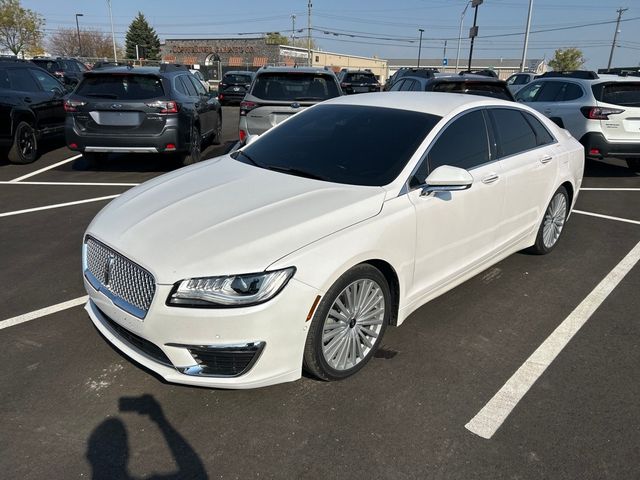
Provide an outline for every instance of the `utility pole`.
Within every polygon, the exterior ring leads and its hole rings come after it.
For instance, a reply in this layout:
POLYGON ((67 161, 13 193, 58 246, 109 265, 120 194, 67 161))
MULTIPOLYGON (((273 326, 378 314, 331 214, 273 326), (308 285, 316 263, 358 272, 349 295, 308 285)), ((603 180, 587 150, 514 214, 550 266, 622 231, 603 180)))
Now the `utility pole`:
POLYGON ((419 47, 418 56, 417 67, 420 67, 421 51, 422 38, 424 30, 425 29, 420 28, 419 30, 420 34, 419 43, 419 47))
POLYGON ((471 0, 471 6, 475 9, 473 26, 470 30, 469 36, 471 39, 469 59, 468 66, 468 71, 471 71, 473 51, 474 45, 474 40, 478 35, 477 18, 478 12, 478 8, 483 2, 483 0, 471 0))
POLYGON ((458 41, 457 48, 456 65, 455 70, 457 74, 458 71, 461 45, 461 41, 463 24, 464 17, 467 10, 471 2, 467 2, 463 11, 462 12, 460 20, 460 24, 458 41))
POLYGON ((444 40, 443 58, 444 59, 448 58, 447 57, 446 53, 447 49, 447 40, 444 40))
POLYGON ((530 32, 531 21, 533 0, 529 0, 529 4, 528 11, 526 31, 525 36, 523 49, 522 60, 520 66, 520 72, 524 72, 525 68, 527 52, 530 32))
POLYGON ((296 15, 294 14, 293 13, 290 17, 292 21, 292 32, 291 36, 292 40, 292 46, 295 46, 295 25, 296 15))
POLYGON ((77 29, 78 41, 78 47, 79 56, 82 57, 82 53, 81 38, 80 34, 78 17, 80 17, 84 15, 81 13, 76 13, 75 16, 77 29))
POLYGON ((112 40, 113 46, 114 62, 117 62, 117 55, 115 38, 113 22, 111 3, 111 0, 107 0, 108 5, 109 9, 109 13, 111 26, 112 40))
POLYGON ((308 66, 312 66, 311 43, 311 18, 312 4, 311 0, 308 0, 308 27, 307 44, 308 62, 308 66))
POLYGON ((611 68, 612 61, 615 47, 616 47, 617 37, 619 30, 621 19, 623 13, 629 9, 627 8, 621 8, 617 10, 618 16, 615 29, 613 41, 609 58, 608 62, 607 69, 611 68))

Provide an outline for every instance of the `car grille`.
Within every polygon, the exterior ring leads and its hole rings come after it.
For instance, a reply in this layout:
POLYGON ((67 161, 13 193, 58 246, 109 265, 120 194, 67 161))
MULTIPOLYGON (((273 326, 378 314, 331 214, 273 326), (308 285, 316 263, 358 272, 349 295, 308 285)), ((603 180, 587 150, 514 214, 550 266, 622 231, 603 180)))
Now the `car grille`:
POLYGON ((238 376, 247 372, 253 365, 258 358, 264 346, 264 342, 258 342, 235 347, 234 346, 224 347, 188 347, 188 349, 200 368, 199 374, 207 376, 238 376))
POLYGON ((98 309, 109 326, 120 338, 134 348, 140 351, 160 363, 173 367, 172 363, 166 355, 157 345, 131 332, 115 322, 101 310, 98 309))
POLYGON ((115 304, 137 316, 143 318, 151 305, 155 292, 155 281, 153 275, 138 265, 106 246, 88 236, 85 243, 85 268, 93 278, 88 277, 94 287, 113 298, 115 304), (125 301, 124 306, 118 299, 125 301), (131 305, 135 308, 126 308, 131 305), (99 285, 95 285, 94 279, 99 285))

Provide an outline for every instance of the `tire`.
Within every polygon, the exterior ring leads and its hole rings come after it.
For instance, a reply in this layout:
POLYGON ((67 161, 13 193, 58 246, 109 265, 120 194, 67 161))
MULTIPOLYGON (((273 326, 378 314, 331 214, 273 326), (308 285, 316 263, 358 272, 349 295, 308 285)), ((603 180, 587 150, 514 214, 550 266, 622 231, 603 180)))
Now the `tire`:
POLYGON ((199 129, 197 125, 193 125, 191 129, 190 138, 190 149, 188 153, 182 157, 181 162, 183 166, 193 165, 201 160, 202 146, 202 140, 199 129))
POLYGON ((528 250, 532 253, 542 255, 550 253, 556 246, 564 228, 569 211, 569 198, 567 190, 561 185, 553 196, 547 207, 537 234, 535 244, 528 250))
POLYGON ((219 112, 216 128, 213 135, 212 140, 212 144, 219 145, 222 143, 222 114, 220 113, 219 112))
POLYGON ((632 172, 636 173, 640 173, 640 159, 638 158, 634 158, 632 159, 628 159, 626 160, 628 167, 632 172))
POLYGON ((14 135, 13 143, 8 153, 8 158, 10 162, 17 164, 26 164, 31 163, 38 158, 37 146, 37 140, 34 128, 28 122, 20 121, 17 126, 14 135))
POLYGON ((353 375, 366 365, 378 348, 389 321, 391 313, 391 294, 387 281, 379 270, 368 264, 361 264, 348 271, 339 278, 327 292, 317 308, 310 327, 305 346, 303 368, 318 378, 327 381, 340 380, 353 375), (350 295, 354 295, 356 301, 352 302, 350 295), (359 308, 353 309, 354 303, 359 308))

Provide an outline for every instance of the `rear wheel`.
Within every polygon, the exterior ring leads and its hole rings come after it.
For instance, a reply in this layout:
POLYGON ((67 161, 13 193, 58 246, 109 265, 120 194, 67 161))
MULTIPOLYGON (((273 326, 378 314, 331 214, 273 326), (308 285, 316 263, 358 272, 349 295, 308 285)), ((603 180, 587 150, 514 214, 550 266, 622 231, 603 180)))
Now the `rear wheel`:
POLYGON ((186 166, 194 164, 200 161, 201 159, 202 140, 199 129, 197 125, 193 125, 191 129, 190 140, 190 149, 188 153, 182 157, 182 165, 186 166))
POLYGON ((555 248, 563 230, 569 210, 568 193, 564 186, 560 186, 553 196, 546 210, 536 238, 536 242, 529 250, 533 253, 542 255, 549 253, 555 248))
POLYGON ((10 162, 17 164, 26 164, 31 163, 37 159, 37 141, 34 128, 27 122, 22 121, 18 123, 15 131, 13 143, 8 153, 8 158, 10 162))
POLYGON ((218 118, 215 130, 213 135, 212 142, 213 144, 218 145, 222 143, 222 116, 221 112, 218 116, 218 118))
POLYGON ((626 160, 628 167, 631 171, 636 173, 640 173, 640 158, 635 158, 631 159, 626 160))

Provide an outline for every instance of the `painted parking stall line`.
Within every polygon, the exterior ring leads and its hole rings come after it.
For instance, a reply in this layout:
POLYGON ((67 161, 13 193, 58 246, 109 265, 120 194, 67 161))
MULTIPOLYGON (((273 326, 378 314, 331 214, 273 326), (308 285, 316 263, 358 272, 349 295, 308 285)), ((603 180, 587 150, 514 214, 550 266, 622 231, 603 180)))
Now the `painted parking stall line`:
POLYGON ((580 191, 640 191, 640 188, 630 188, 632 187, 626 188, 609 188, 589 187, 580 188, 580 191))
POLYGON ((16 183, 39 174, 75 160, 83 156, 81 155, 76 155, 51 165, 22 176, 14 179, 9 182, 11 183, 16 183))
POLYGON ((607 215, 584 211, 573 209, 572 213, 600 218, 617 221, 627 223, 633 224, 640 225, 640 221, 607 215))
POLYGON ((532 354, 493 397, 489 401, 465 426, 471 432, 485 439, 491 438, 524 396, 552 362, 622 280, 640 260, 640 241, 635 246, 552 333, 532 354))
POLYGON ((9 181, 0 181, 0 184, 21 185, 28 185, 37 186, 42 185, 51 186, 49 185, 58 186, 103 186, 126 187, 132 187, 140 185, 139 183, 121 183, 99 182, 53 182, 41 181, 43 182, 35 181, 23 181, 17 182, 14 180, 9 181))
POLYGON ((0 330, 23 323, 55 313, 81 305, 87 302, 88 296, 81 297, 50 306, 24 314, 0 321, 0 330))
POLYGON ((57 204, 50 205, 15 211, 10 212, 0 213, 0 217, 4 217, 28 213, 45 210, 58 208, 76 205, 113 199, 119 196, 120 194, 99 197, 76 201, 57 204))

